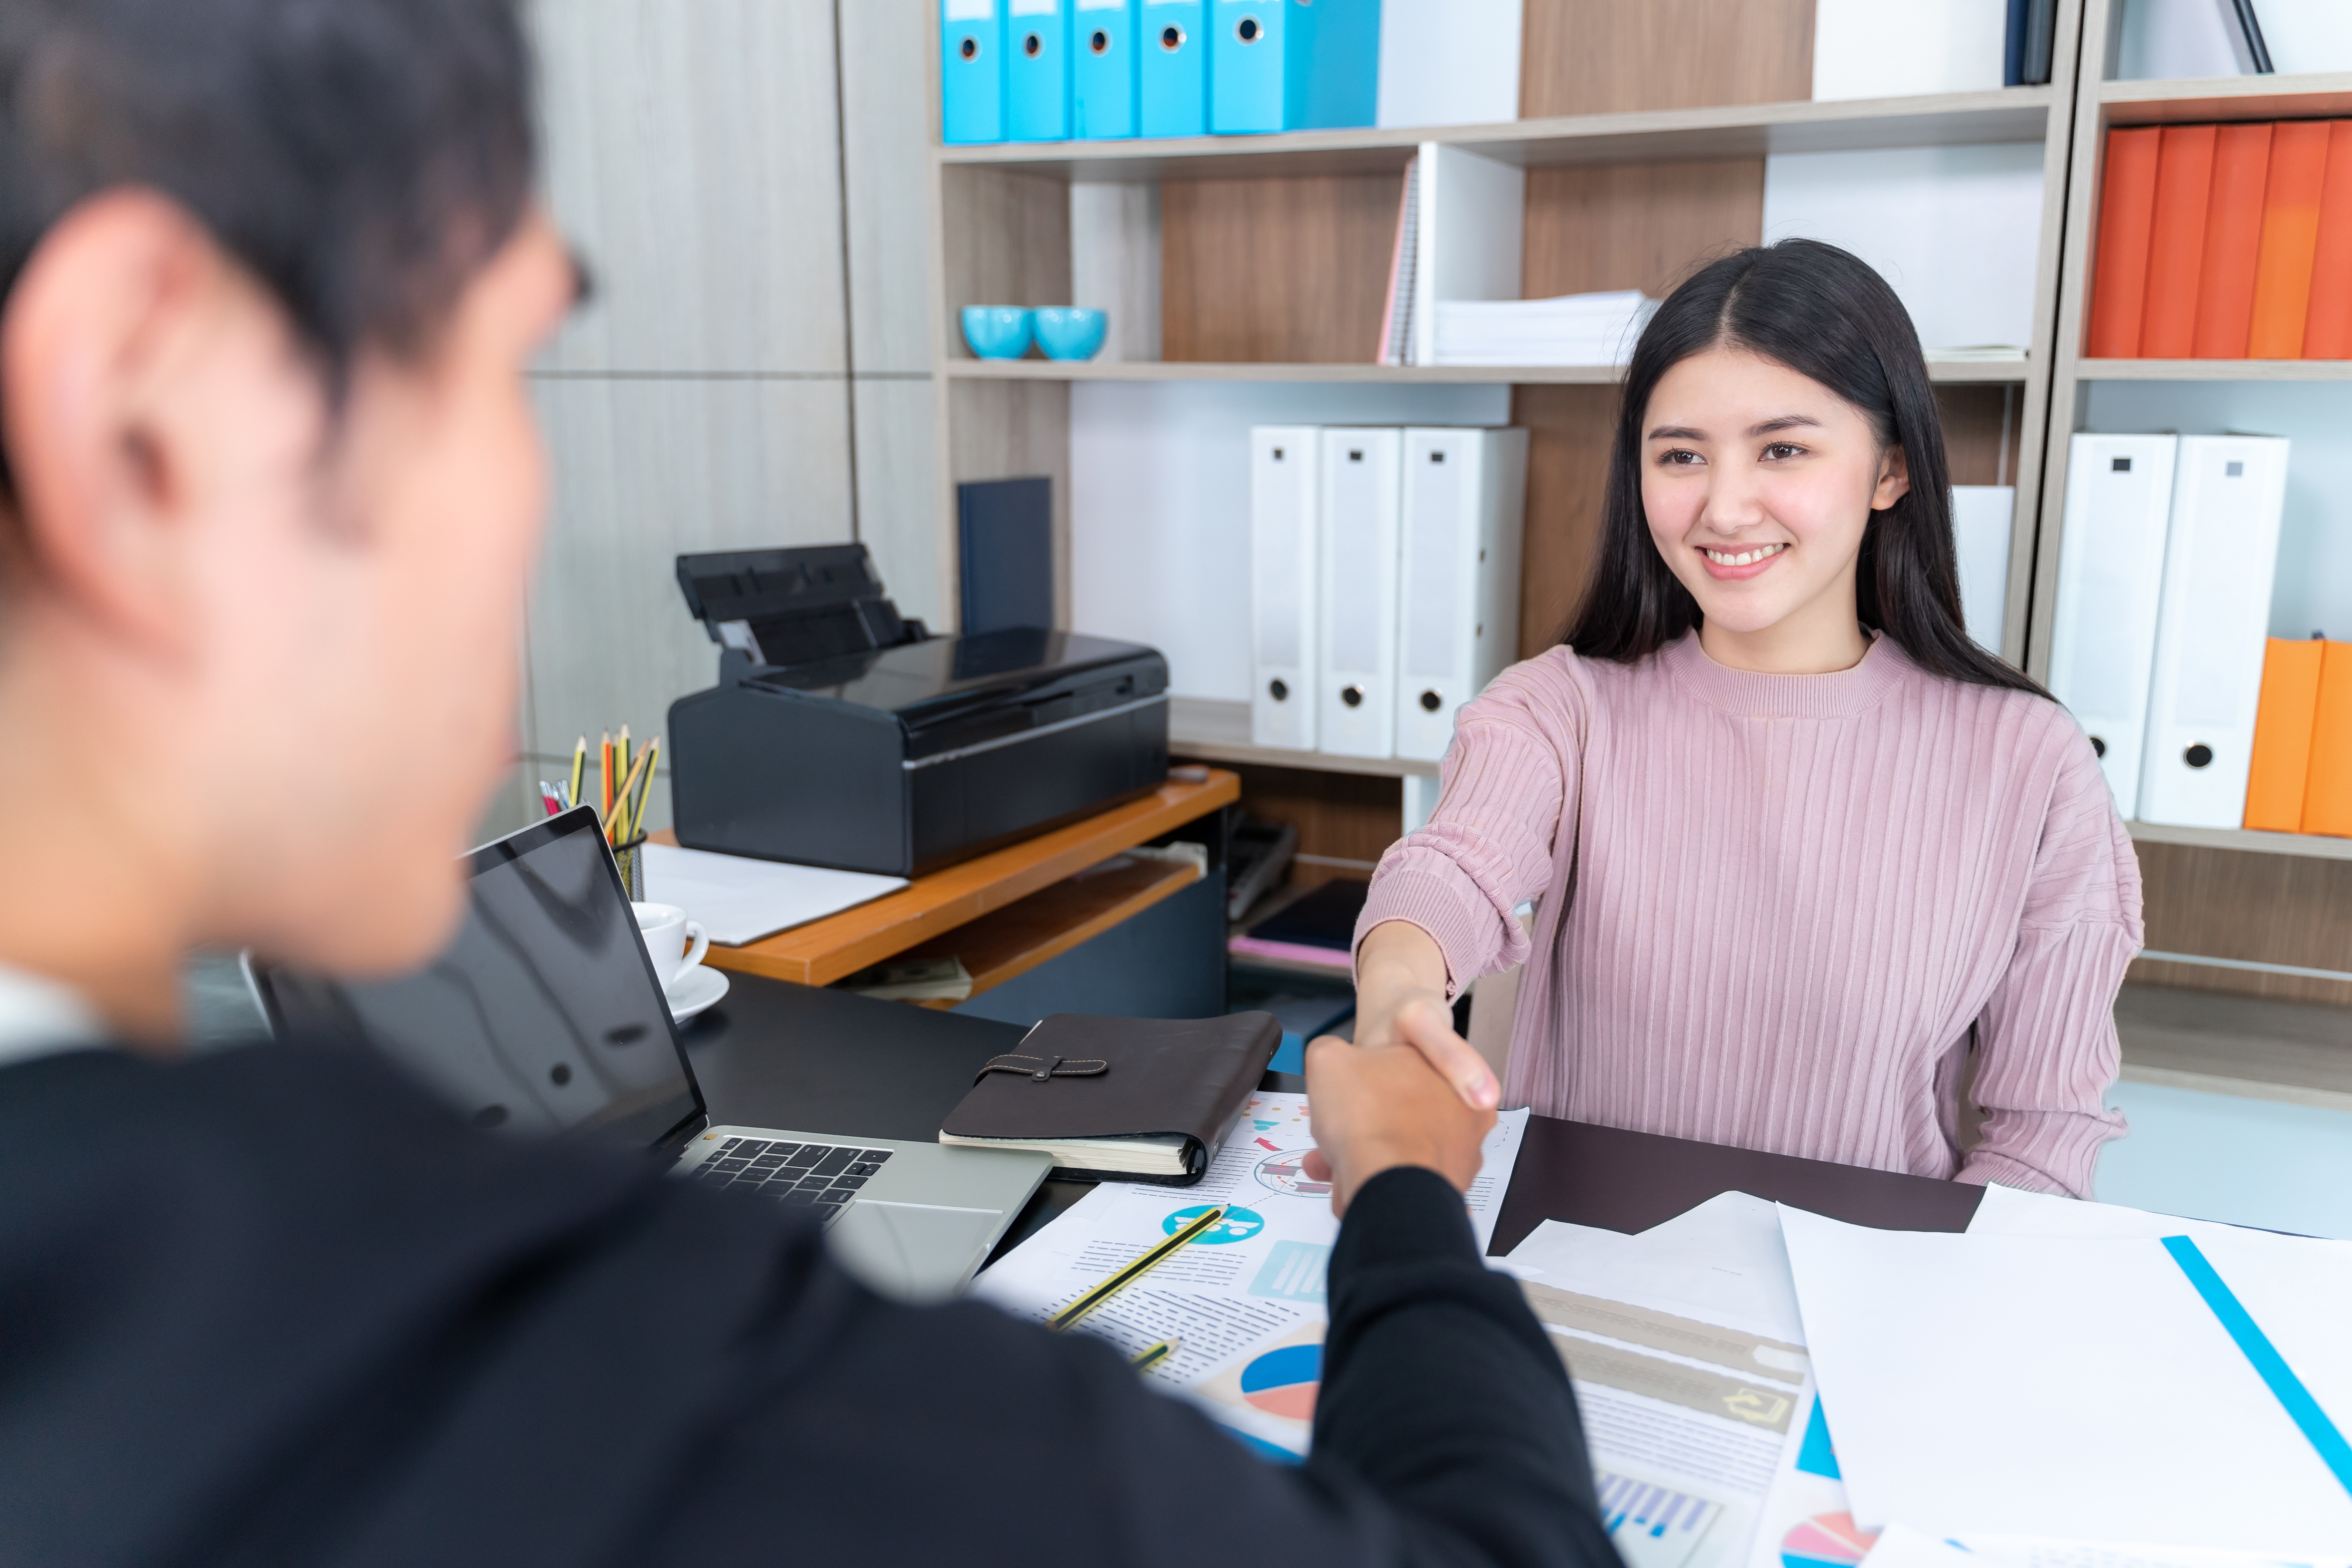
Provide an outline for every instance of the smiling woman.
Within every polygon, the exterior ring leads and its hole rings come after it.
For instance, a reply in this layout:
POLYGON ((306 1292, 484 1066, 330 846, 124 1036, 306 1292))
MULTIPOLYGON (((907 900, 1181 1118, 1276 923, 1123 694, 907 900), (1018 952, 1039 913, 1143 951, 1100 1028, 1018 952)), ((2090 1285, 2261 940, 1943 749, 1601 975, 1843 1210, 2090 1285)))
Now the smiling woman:
POLYGON ((2038 686, 1968 639, 1961 619, 1943 436, 1915 331, 1889 287, 1857 258, 1816 241, 1789 241, 1719 259, 1675 291, 1645 331, 1627 372, 1594 574, 1561 647, 1508 670, 1461 715, 1435 814, 1382 859, 1358 931, 1359 1041, 1410 1039, 1487 1103, 1497 1089, 1447 1026, 1445 1003, 1477 975, 1525 961, 1504 1101, 1601 1123, 1893 1170, 2088 1194, 2099 1146, 2122 1130, 2101 1099, 2118 1065, 2111 1004, 2142 934, 2137 865, 2081 730, 2038 686), (1982 1141, 1961 1148, 1958 1093, 1971 1047, 1982 1141), (1511 911, 1541 901, 1532 944, 1511 911))

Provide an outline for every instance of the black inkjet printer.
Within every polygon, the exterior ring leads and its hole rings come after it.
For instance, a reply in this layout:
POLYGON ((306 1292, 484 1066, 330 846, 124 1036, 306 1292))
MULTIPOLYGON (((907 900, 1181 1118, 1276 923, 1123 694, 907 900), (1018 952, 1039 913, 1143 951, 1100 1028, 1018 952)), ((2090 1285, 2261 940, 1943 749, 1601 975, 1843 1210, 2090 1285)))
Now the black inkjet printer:
POLYGON ((891 605, 862 544, 680 555, 676 568, 688 607, 721 647, 719 686, 676 700, 667 721, 675 831, 681 846, 719 852, 898 876, 919 875, 1160 787, 1168 768, 1167 672, 1163 656, 1146 647, 1045 628, 1015 627, 961 637, 934 637, 891 605))

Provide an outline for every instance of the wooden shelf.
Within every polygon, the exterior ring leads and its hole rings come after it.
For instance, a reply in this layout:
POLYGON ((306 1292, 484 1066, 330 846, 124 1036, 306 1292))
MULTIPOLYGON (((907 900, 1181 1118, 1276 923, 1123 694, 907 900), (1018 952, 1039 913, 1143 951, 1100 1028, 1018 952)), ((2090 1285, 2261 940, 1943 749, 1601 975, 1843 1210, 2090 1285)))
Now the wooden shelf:
POLYGON ((1202 761, 1281 767, 1382 777, 1438 776, 1441 770, 1437 763, 1392 758, 1363 758, 1255 745, 1250 742, 1250 709, 1248 703, 1178 697, 1171 700, 1170 748, 1171 756, 1202 761))
MULTIPOLYGON (((1190 863, 1118 856, 907 951, 909 957, 957 956, 972 977, 971 995, 979 995, 1035 968, 1200 881, 1200 868, 1190 863)), ((942 1010, 958 1005, 956 999, 925 999, 914 1005, 942 1010)))
POLYGON ((2352 116, 2352 73, 2331 72, 2189 79, 2112 80, 2101 83, 2098 99, 2107 124, 2118 126, 2208 121, 2352 116))
POLYGON ((1424 141, 1457 146, 1499 161, 1532 167, 1750 157, 1777 153, 2034 142, 2044 137, 2054 92, 2047 86, 1946 94, 1821 102, 1801 101, 1531 119, 1487 125, 1398 129, 1376 128, 1147 141, 1009 143, 940 148, 943 164, 992 166, 1086 183, 1115 183, 1212 177, 1388 173, 1399 171, 1424 141))
POLYGON ((2352 360, 2210 360, 2084 359, 2078 362, 2077 375, 2081 380, 2126 382, 2268 382, 2318 383, 2352 381, 2352 360))
MULTIPOLYGON (((950 379, 980 381, 1171 383, 1174 382, 1445 384, 1614 384, 1622 378, 1622 366, 1392 366, 1360 363, 1290 363, 1174 362, 1074 362, 1040 359, 992 360, 954 358, 943 361, 944 374, 950 379)), ((1930 359, 1927 366, 1936 383, 2019 384, 2032 378, 2031 361, 2023 357, 2005 360, 1930 359)))
POLYGON ((2147 823, 2134 819, 2125 824, 2134 839, 2141 841, 2352 861, 2352 839, 2315 835, 2290 834, 2239 829, 2221 829, 2147 823))
POLYGON ((2343 1010, 2324 1005, 2228 994, 2132 982, 2124 985, 2114 1009, 2122 1052, 2121 1077, 2125 1079, 2219 1093, 2352 1110, 2352 1039, 2347 1039, 2343 1010))
POLYGON ((1238 775, 1217 769, 1202 783, 1171 782, 1151 794, 1088 818, 918 879, 896 893, 741 947, 711 944, 706 961, 717 967, 807 984, 827 984, 955 930, 1229 805, 1240 797, 1238 775))

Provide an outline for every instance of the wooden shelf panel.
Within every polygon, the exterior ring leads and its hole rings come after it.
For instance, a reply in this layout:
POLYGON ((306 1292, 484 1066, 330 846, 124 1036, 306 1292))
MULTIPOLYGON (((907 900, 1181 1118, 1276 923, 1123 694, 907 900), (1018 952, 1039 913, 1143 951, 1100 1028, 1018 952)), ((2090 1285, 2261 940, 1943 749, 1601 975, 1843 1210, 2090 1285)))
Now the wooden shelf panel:
POLYGON ((1473 126, 1297 132, 1272 135, 941 147, 937 153, 943 163, 992 165, 1087 183, 1396 172, 1424 141, 1457 146, 1499 161, 1530 166, 1751 157, 1775 153, 2035 142, 2045 136, 2053 90, 2047 86, 1958 93, 1822 102, 1801 101, 1570 116, 1473 126))
POLYGON ((1217 769, 1202 783, 1171 782, 1139 800, 917 879, 898 892, 741 947, 712 945, 705 961, 718 967, 807 984, 827 984, 1022 900, 1126 850, 1160 837, 1239 799, 1238 776, 1217 769))
MULTIPOLYGON (((959 957, 973 978, 971 995, 979 995, 1034 969, 1200 881, 1202 873, 1192 863, 1116 858, 1088 868, 908 951, 908 957, 959 957)), ((940 997, 915 1005, 942 1010, 957 1005, 957 1001, 940 997)))
POLYGON ((2125 824, 2134 839, 2149 842, 2294 856, 2323 859, 2352 860, 2352 838, 2238 829, 2221 829, 2155 824, 2134 820, 2125 824))
POLYGON ((1437 763, 1391 758, 1360 758, 1255 745, 1250 742, 1250 709, 1247 703, 1179 697, 1171 700, 1170 744, 1171 756, 1212 762, 1275 766, 1382 777, 1439 776, 1437 763))
POLYGON ((2332 72, 2209 79, 2104 81, 2098 97, 2107 123, 2116 125, 2352 116, 2352 72, 2332 72))
POLYGON ((2077 362, 2078 379, 2103 381, 2232 382, 2352 382, 2352 361, 2321 360, 2209 360, 2086 359, 2077 362))
MULTIPOLYGON (((1493 384, 1615 384, 1622 374, 1620 366, 1391 366, 1359 363, 1287 363, 1178 362, 1067 362, 1039 359, 1006 360, 950 359, 944 362, 944 374, 955 380, 1030 382, 1174 382, 1493 384)), ((2032 375, 2030 360, 1943 360, 1929 358, 1930 378, 1939 384, 2020 384, 2032 375)), ((2168 363, 2176 362, 2085 362, 2102 363, 2168 363)))

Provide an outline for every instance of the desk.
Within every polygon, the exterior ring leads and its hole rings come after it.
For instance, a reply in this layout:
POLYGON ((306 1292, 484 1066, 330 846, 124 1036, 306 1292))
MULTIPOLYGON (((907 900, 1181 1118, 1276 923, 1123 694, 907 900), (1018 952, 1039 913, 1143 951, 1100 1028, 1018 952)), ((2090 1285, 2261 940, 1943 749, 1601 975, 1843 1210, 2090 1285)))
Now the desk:
MULTIPOLYGON (((683 1036, 715 1121, 911 1141, 929 1141, 986 1059, 1011 1047, 1023 1032, 1014 1026, 916 1009, 743 974, 722 1003, 685 1027, 683 1036)), ((1969 1185, 1713 1145, 1533 1116, 1494 1236, 1493 1252, 1507 1253, 1545 1217, 1628 1232, 1647 1228, 1721 1192, 1739 1190, 1857 1224, 1958 1232, 1973 1215, 1981 1189, 1969 1185)), ((1048 1181, 1020 1216, 1003 1246, 1016 1244, 1085 1194, 1084 1184, 1048 1181)), ((1267 1089, 1304 1089, 1297 1077, 1269 1074, 1267 1089)))
MULTIPOLYGON (((1082 876, 1113 857, 1192 824, 1239 800, 1238 775, 1213 768, 1205 782, 1171 781, 1149 795, 916 879, 896 893, 743 946, 711 945, 706 963, 736 973, 822 987, 900 953, 950 952, 963 958, 979 995, 1173 895, 1199 879, 1190 865, 1149 862, 1082 876)), ((656 840, 676 843, 667 829, 656 840)))

